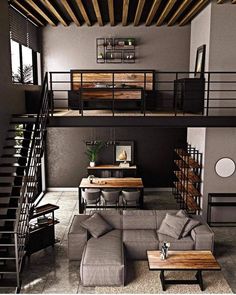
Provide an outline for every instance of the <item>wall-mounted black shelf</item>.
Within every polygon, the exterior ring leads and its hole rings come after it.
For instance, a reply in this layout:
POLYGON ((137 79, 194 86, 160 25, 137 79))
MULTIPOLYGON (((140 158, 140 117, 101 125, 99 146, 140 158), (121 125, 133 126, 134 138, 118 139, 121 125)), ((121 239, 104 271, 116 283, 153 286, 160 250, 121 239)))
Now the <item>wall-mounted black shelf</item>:
POLYGON ((97 38, 96 41, 96 55, 97 63, 135 63, 136 57, 135 52, 136 42, 134 38, 97 38))

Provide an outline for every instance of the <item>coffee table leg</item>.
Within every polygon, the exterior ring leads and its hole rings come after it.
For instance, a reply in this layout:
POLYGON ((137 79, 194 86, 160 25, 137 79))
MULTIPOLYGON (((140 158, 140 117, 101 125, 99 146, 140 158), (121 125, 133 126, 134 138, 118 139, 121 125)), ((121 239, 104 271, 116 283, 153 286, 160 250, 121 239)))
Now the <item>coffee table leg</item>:
POLYGON ((197 272, 196 277, 201 290, 202 291, 204 291, 203 280, 202 275, 202 271, 200 270, 198 271, 197 272))
POLYGON ((161 270, 160 274, 160 278, 163 292, 164 291, 166 291, 165 281, 164 270, 161 270))

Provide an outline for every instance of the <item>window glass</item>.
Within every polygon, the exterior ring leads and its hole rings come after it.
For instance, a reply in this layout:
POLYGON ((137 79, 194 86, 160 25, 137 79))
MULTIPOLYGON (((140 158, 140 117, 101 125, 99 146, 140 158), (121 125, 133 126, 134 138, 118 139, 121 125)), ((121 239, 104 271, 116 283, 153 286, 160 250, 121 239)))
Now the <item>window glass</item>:
POLYGON ((24 84, 33 84, 33 61, 32 50, 29 48, 22 45, 22 79, 24 84))
POLYGON ((37 71, 38 81, 38 85, 41 85, 42 84, 41 73, 41 55, 38 51, 37 54, 37 65, 38 73, 37 71))
POLYGON ((11 40, 11 54, 12 72, 12 79, 14 83, 21 83, 21 75, 20 58, 20 47, 19 43, 15 42, 16 41, 11 40))

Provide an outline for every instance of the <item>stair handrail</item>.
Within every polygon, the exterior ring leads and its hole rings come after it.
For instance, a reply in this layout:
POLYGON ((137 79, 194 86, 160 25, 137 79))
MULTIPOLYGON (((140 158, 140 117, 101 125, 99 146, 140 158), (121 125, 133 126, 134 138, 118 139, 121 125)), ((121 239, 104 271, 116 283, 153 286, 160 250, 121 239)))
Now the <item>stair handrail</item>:
POLYGON ((16 216, 16 221, 14 227, 15 251, 16 257, 17 279, 17 286, 20 287, 20 281, 19 274, 21 269, 21 265, 25 251, 25 243, 29 233, 29 224, 31 211, 33 203, 31 202, 35 192, 36 185, 33 187, 30 183, 32 184, 32 180, 34 177, 37 178, 37 173, 38 161, 40 161, 44 151, 45 137, 46 127, 49 115, 49 97, 48 78, 48 74, 46 71, 44 78, 42 87, 40 100, 39 109, 35 123, 34 127, 32 140, 29 151, 28 155, 28 159, 22 183, 22 187, 20 192, 20 196, 19 203, 16 216), (36 143, 37 134, 40 134, 40 140, 39 149, 36 143), (33 191, 28 190, 30 187, 34 189, 33 191), (36 172, 36 175, 31 175, 32 173, 36 172), (38 153, 41 157, 36 157, 38 153))

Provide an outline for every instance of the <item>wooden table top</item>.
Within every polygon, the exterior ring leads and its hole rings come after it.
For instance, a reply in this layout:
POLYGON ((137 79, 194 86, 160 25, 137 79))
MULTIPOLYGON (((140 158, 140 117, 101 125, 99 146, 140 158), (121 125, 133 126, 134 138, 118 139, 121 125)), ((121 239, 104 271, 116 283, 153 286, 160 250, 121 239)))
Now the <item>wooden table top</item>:
POLYGON ((220 266, 211 252, 212 251, 192 251, 170 251, 167 260, 161 260, 160 255, 160 251, 147 251, 147 255, 148 259, 149 267, 150 270, 220 270, 221 268, 220 266))
POLYGON ((83 178, 80 183, 79 188, 143 188, 143 183, 141 178, 94 178, 92 183, 91 184, 88 178, 83 178))
POLYGON ((92 170, 101 170, 99 169, 103 170, 101 169, 107 170, 105 169, 110 170, 124 170, 128 169, 126 170, 130 169, 132 170, 137 169, 137 166, 135 165, 130 166, 126 167, 122 167, 118 165, 114 165, 110 164, 112 165, 98 165, 94 167, 92 167, 88 166, 87 169, 92 170))

